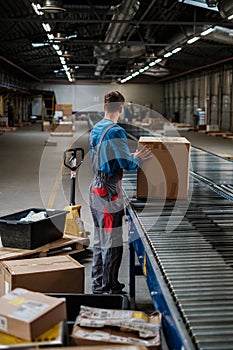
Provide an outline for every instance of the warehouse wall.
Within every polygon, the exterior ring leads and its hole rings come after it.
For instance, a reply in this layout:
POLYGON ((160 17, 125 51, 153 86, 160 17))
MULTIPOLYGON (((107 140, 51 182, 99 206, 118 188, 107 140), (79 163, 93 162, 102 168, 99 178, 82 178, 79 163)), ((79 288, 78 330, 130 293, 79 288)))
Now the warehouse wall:
POLYGON ((102 84, 75 84, 69 85, 45 84, 39 89, 49 90, 53 90, 55 93, 57 104, 73 104, 73 111, 79 111, 86 110, 90 111, 101 110, 103 101, 103 96, 108 92, 112 90, 118 90, 123 93, 127 100, 127 101, 131 101, 135 104, 144 105, 149 105, 156 111, 163 114, 164 108, 163 85, 141 84, 118 84, 114 83, 110 84, 102 84))
POLYGON ((213 69, 210 71, 196 73, 191 76, 181 77, 165 83, 165 94, 164 103, 165 113, 168 119, 174 118, 175 113, 179 112, 180 120, 178 121, 185 123, 193 123, 193 113, 196 113, 197 109, 201 109, 204 113, 205 117, 205 123, 208 125, 217 125, 221 131, 233 131, 233 70, 232 65, 226 65, 213 69))

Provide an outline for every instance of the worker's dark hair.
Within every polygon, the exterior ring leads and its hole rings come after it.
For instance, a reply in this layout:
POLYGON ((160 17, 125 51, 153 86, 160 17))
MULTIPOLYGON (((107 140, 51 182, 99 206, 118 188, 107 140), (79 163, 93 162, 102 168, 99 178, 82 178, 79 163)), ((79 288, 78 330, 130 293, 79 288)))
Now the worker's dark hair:
POLYGON ((125 99, 123 95, 118 91, 112 91, 108 93, 107 93, 104 98, 104 102, 108 112, 117 112, 122 104, 123 105, 124 105, 125 99))

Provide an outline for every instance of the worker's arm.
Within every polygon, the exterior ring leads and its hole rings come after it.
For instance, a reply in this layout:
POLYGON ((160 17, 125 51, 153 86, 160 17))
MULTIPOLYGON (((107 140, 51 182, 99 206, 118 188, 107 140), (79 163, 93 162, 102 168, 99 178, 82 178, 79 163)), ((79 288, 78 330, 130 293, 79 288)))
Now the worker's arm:
POLYGON ((139 168, 143 160, 140 152, 130 153, 127 137, 125 131, 121 129, 115 130, 115 134, 113 139, 111 139, 111 144, 112 148, 114 151, 114 156, 118 163, 120 168, 130 171, 133 171, 139 168))

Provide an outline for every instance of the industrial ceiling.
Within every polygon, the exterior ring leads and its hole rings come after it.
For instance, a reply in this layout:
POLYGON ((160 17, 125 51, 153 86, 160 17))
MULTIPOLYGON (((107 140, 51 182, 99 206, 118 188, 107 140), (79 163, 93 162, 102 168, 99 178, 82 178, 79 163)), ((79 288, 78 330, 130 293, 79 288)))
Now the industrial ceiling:
POLYGON ((133 82, 149 82, 167 80, 194 71, 199 71, 226 62, 233 63, 233 21, 229 17, 233 11, 233 5, 232 0, 121 0, 45 0, 15 0, 10 1, 0 0, 0 71, 9 72, 33 81, 50 82, 68 82, 91 81, 98 82, 115 81, 125 83, 129 80, 133 82))

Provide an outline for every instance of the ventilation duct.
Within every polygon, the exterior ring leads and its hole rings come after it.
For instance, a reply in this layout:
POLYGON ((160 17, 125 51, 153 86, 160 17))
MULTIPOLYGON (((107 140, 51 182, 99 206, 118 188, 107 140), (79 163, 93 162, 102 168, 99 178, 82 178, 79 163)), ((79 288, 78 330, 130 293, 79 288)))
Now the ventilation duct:
POLYGON ((142 74, 151 76, 156 77, 161 77, 165 76, 169 74, 169 70, 161 67, 158 67, 154 68, 154 67, 147 70, 142 73, 142 74))
POLYGON ((205 36, 203 39, 211 40, 214 41, 225 44, 232 45, 233 45, 233 29, 229 29, 224 27, 216 26, 215 26, 213 31, 205 36))
POLYGON ((139 4, 138 0, 123 0, 123 2, 115 8, 116 11, 112 18, 112 23, 109 25, 104 42, 108 44, 98 47, 94 47, 94 56, 97 57, 97 66, 95 72, 95 76, 100 76, 102 72, 106 66, 109 62, 112 55, 119 49, 117 45, 121 39, 128 27, 130 23, 113 23, 116 21, 129 21, 133 19, 136 13, 139 8, 139 4))
MULTIPOLYGON (((214 26, 213 31, 206 35, 201 37, 202 40, 211 40, 220 43, 224 44, 233 45, 233 29, 231 29, 219 26, 214 26)), ((187 40, 187 36, 189 36, 193 34, 193 30, 191 32, 189 27, 188 29, 186 29, 184 34, 178 34, 177 36, 173 37, 166 48, 158 53, 157 55, 159 56, 163 54, 165 49, 166 50, 171 50, 171 47, 175 46, 180 45, 181 42, 187 40)), ((210 27, 197 27, 197 33, 200 33, 199 34, 209 28, 210 27)))
POLYGON ((178 1, 184 4, 193 5, 191 6, 201 7, 210 10, 218 11, 217 4, 218 2, 219 1, 211 0, 179 0, 178 1), (213 4, 214 3, 216 4, 214 7, 213 4))
POLYGON ((219 11, 222 17, 224 18, 228 18, 233 15, 233 4, 232 0, 220 0, 218 6, 219 11))
POLYGON ((94 52, 94 56, 100 58, 107 60, 109 59, 114 60, 112 59, 123 58, 134 58, 142 55, 145 54, 146 50, 145 44, 141 42, 129 42, 128 44, 124 46, 119 49, 117 46, 113 49, 109 51, 104 50, 103 52, 101 48, 96 48, 94 52))
POLYGON ((145 44, 141 42, 137 42, 139 43, 131 43, 126 46, 122 47, 119 52, 119 57, 122 58, 133 58, 138 57, 142 55, 146 52, 145 44))

